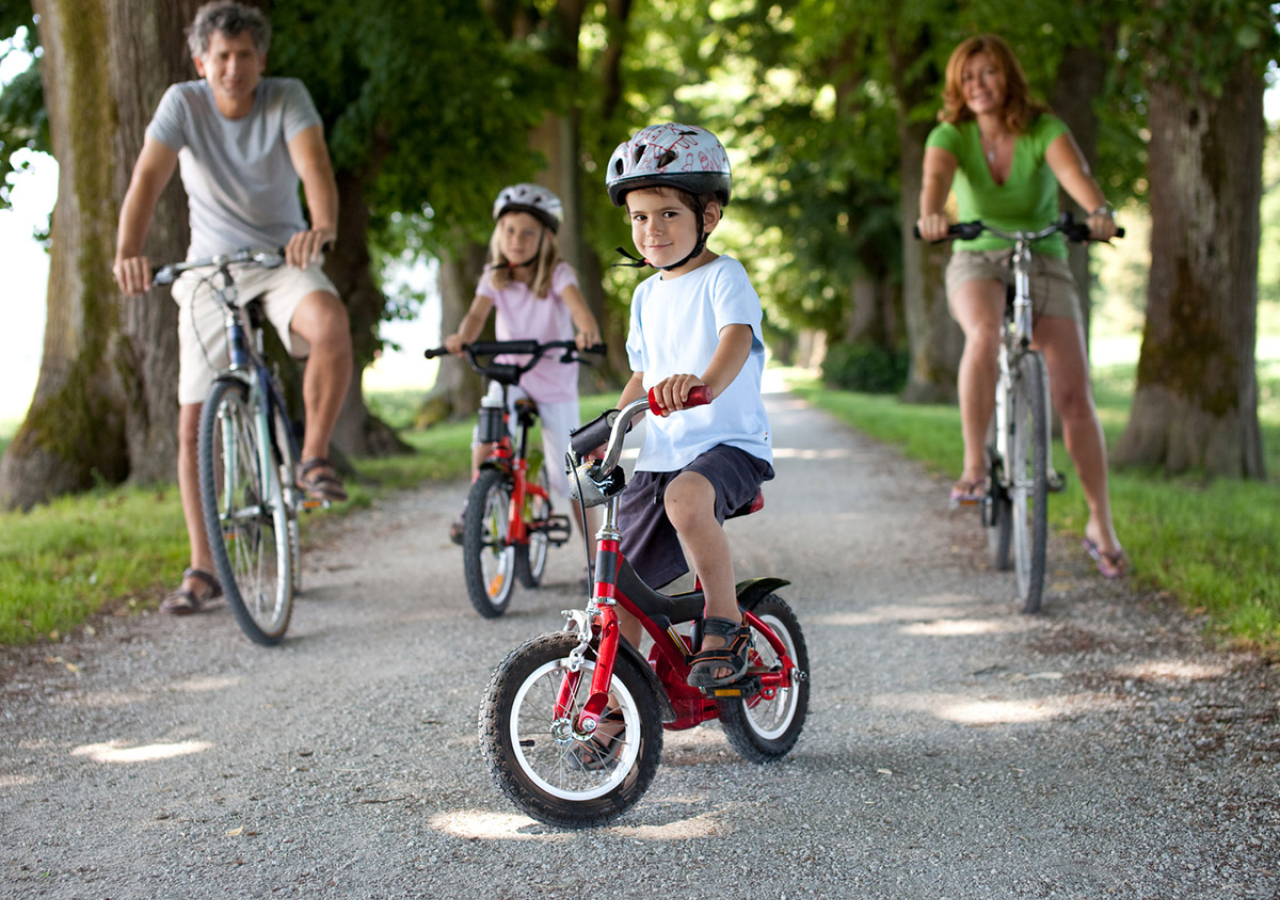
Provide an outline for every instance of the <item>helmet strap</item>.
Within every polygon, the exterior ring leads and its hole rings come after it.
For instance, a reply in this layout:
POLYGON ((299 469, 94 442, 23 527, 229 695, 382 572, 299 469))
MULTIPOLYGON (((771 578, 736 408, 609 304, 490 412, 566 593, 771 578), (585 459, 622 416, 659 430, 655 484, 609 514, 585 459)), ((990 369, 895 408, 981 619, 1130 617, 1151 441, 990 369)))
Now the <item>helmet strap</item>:
POLYGON ((701 222, 698 224, 698 238, 694 248, 686 257, 674 264, 666 266, 655 266, 646 259, 642 259, 633 255, 621 247, 616 248, 617 252, 631 261, 614 263, 614 267, 624 267, 641 268, 647 266, 651 266, 662 271, 670 271, 681 267, 700 255, 705 248, 707 237, 703 230, 701 222))

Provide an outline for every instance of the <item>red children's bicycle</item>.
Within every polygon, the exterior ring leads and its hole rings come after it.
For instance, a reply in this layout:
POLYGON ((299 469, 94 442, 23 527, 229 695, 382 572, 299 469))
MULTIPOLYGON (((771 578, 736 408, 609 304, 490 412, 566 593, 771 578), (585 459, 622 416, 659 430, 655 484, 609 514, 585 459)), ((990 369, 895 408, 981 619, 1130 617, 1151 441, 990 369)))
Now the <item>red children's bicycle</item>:
MULTIPOLYGON (((480 735, 483 751, 502 790, 523 812, 544 823, 573 829, 605 824, 636 804, 651 783, 660 760, 664 729, 681 730, 718 717, 732 746, 747 759, 765 764, 785 756, 794 746, 805 722, 809 692, 807 648, 796 615, 774 592, 789 582, 779 578, 753 578, 737 584, 738 603, 754 636, 749 669, 741 680, 706 693, 687 684, 689 655, 700 649, 704 598, 700 589, 668 596, 645 585, 621 553, 616 510, 626 477, 618 463, 631 419, 645 410, 661 413, 651 397, 608 412, 574 432, 570 445, 571 487, 584 506, 605 505, 605 521, 597 535, 596 580, 587 609, 568 611, 565 630, 533 638, 510 653, 491 678, 480 714, 480 735), (653 642, 646 658, 619 634, 618 605, 637 617, 653 642), (603 461, 586 458, 608 440, 603 461)), ((705 389, 694 389, 688 405, 709 402, 705 389)), ((740 516, 761 508, 761 497, 735 514, 740 516)))
MULTIPOLYGON (((538 588, 544 575, 549 547, 562 545, 571 537, 567 516, 554 514, 543 452, 528 447, 529 430, 538 422, 538 405, 527 397, 515 401, 516 429, 512 434, 507 391, 545 355, 558 350, 561 363, 581 362, 574 340, 545 342, 517 340, 511 341, 475 342, 462 347, 472 369, 502 386, 501 405, 481 404, 477 434, 479 441, 493 446, 470 489, 463 524, 464 576, 470 601, 481 616, 495 619, 507 611, 516 579, 526 588, 538 588), (498 362, 498 356, 528 356, 524 362, 498 362)), ((424 351, 425 358, 433 358, 449 352, 443 347, 424 351)), ((585 352, 604 353, 603 344, 585 352)))

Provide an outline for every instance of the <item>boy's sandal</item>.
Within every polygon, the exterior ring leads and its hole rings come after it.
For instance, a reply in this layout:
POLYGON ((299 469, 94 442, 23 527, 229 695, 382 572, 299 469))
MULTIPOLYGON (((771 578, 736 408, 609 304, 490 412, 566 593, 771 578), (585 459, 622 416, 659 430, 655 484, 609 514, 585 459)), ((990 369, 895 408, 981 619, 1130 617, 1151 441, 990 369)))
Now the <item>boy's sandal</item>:
POLYGON ((724 687, 740 679, 746 672, 749 664, 748 654, 754 647, 750 628, 735 621, 716 617, 708 617, 703 620, 703 636, 721 636, 727 641, 724 646, 703 650, 688 657, 690 668, 687 682, 690 686, 704 690, 724 687), (723 669, 730 669, 730 674, 717 677, 715 673, 723 669))
POLYGON ((323 501, 338 502, 348 500, 348 495, 341 481, 336 477, 336 469, 330 460, 324 457, 314 457, 302 463, 299 472, 299 485, 307 494, 310 499, 323 501))
POLYGON ((1097 543, 1086 537, 1083 542, 1084 547, 1096 564, 1099 572, 1104 577, 1110 579, 1118 578, 1126 574, 1129 563, 1128 557, 1122 549, 1111 552, 1103 551, 1097 543))
POLYGON ((222 595, 223 591, 219 581, 211 574, 203 570, 188 567, 183 574, 183 581, 196 580, 204 582, 207 590, 199 594, 189 588, 181 587, 169 594, 159 605, 159 612, 177 615, 187 615, 200 612, 203 606, 222 595))
POLYGON ((585 771, 602 771, 609 768, 620 758, 625 742, 625 728, 623 715, 620 710, 614 709, 601 718, 596 730, 589 739, 578 745, 579 761, 585 771))

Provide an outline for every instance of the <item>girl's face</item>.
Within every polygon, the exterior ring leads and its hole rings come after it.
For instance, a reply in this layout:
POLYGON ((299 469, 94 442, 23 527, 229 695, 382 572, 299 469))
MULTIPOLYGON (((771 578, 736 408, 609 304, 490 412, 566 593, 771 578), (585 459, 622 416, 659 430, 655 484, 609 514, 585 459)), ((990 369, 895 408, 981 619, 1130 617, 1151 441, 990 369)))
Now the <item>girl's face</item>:
MULTIPOLYGON (((656 268, 676 263, 692 252, 698 241, 698 223, 695 213, 685 205, 673 189, 658 189, 657 191, 636 190, 627 194, 625 200, 631 224, 633 242, 641 256, 656 268)), ((713 222, 709 228, 704 219, 703 231, 707 234, 715 227, 713 222)))
POLYGON ((521 265, 532 259, 538 252, 544 226, 538 219, 526 212, 509 212, 502 215, 497 225, 499 236, 499 249, 511 264, 521 265))
POLYGON ((1007 97, 1005 76, 1002 70, 992 57, 984 51, 973 54, 964 64, 961 71, 961 91, 967 106, 975 115, 990 114, 998 114, 1003 111, 1007 97))

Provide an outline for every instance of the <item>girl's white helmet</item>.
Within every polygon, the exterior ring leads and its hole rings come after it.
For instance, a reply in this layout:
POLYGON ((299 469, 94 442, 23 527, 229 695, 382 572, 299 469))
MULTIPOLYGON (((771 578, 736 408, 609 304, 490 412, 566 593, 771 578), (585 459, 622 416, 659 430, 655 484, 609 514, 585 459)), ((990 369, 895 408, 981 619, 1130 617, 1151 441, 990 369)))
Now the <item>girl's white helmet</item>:
POLYGON ((530 183, 521 183, 504 188, 499 194, 493 206, 493 218, 496 222, 506 212, 524 212, 532 215, 554 232, 558 231, 563 212, 562 204, 559 198, 549 190, 539 185, 530 183))
POLYGON ((665 123, 646 127, 616 148, 607 166, 606 183, 611 201, 617 206, 623 205, 625 193, 638 188, 658 186, 675 187, 694 194, 714 194, 722 206, 728 204, 731 192, 731 171, 726 151, 715 135, 703 128, 672 123, 665 123))

